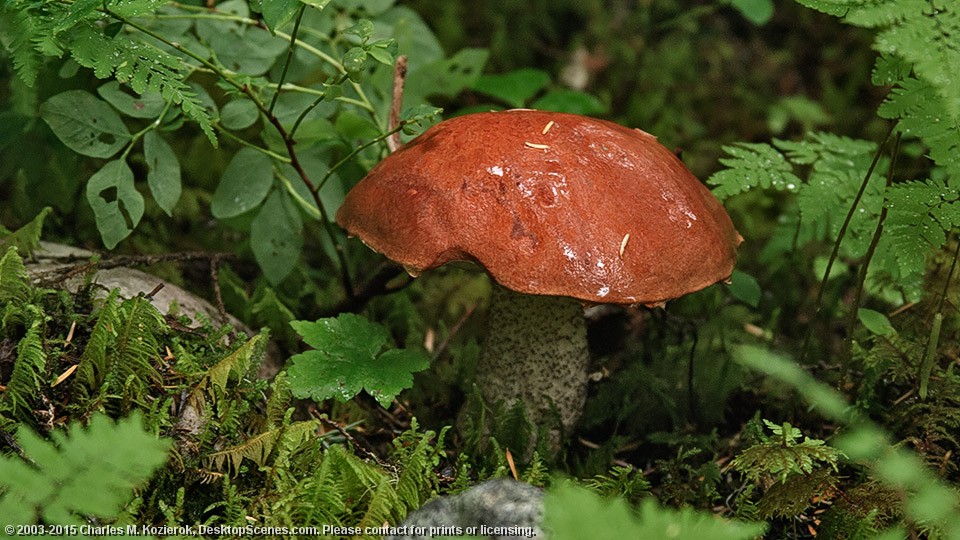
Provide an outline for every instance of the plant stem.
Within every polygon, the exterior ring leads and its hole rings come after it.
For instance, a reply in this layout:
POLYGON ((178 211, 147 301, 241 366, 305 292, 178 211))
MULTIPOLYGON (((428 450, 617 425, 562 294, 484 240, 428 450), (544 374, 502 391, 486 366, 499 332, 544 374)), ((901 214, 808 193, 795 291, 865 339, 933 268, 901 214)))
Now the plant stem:
POLYGON ((859 189, 841 227, 829 258, 815 301, 815 310, 806 333, 798 361, 802 365, 808 351, 814 327, 822 308, 822 301, 833 264, 838 256, 840 246, 855 212, 877 165, 882 155, 883 149, 898 122, 893 122, 890 126, 888 131, 879 145, 871 163, 866 173, 859 189))
POLYGON ((307 4, 302 4, 297 14, 293 30, 290 37, 290 43, 288 47, 285 62, 278 81, 277 81, 275 93, 268 108, 269 113, 272 114, 280 95, 282 86, 284 82, 295 51, 296 37, 298 33, 300 24, 307 4))

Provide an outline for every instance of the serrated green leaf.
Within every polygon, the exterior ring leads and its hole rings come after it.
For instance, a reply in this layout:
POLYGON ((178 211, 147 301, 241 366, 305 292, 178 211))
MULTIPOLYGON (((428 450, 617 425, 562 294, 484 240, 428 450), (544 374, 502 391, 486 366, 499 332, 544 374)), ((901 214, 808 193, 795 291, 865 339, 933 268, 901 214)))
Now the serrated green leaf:
POLYGON ((293 394, 302 398, 324 399, 335 398, 340 401, 347 401, 364 389, 384 406, 388 406, 400 391, 411 386, 413 381, 411 373, 429 368, 429 360, 423 352, 399 349, 382 350, 389 340, 389 334, 384 327, 355 314, 343 314, 336 318, 321 319, 315 322, 295 321, 290 324, 314 350, 292 356, 288 375, 293 394))
POLYGON ((259 111, 254 103, 250 99, 241 98, 229 102, 222 108, 220 121, 223 126, 229 129, 244 129, 252 125, 258 119, 259 111))
POLYGON ((299 259, 303 244, 302 223, 300 216, 286 192, 277 189, 269 196, 251 225, 250 239, 255 258, 262 269, 266 277, 273 285, 283 280, 295 266, 299 259))
POLYGON ((233 157, 223 173, 219 184, 213 195, 211 203, 211 212, 214 217, 221 219, 233 217, 249 211, 259 205, 267 195, 273 180, 272 164, 270 158, 258 151, 251 148, 243 148, 233 157))
POLYGON ((78 153, 96 158, 107 158, 112 156, 131 140, 131 135, 115 110, 103 101, 83 90, 70 90, 51 97, 40 106, 40 117, 46 122, 57 137, 67 146, 78 153))
POLYGON ((887 336, 896 333, 888 318, 883 314, 877 311, 865 308, 858 308, 858 318, 870 332, 874 334, 887 336))
POLYGON ((148 169, 147 177, 149 187, 154 198, 160 208, 169 216, 181 195, 181 171, 178 158, 170 146, 154 129, 144 134, 144 154, 148 169))
POLYGON ((87 199, 94 212, 98 229, 106 247, 111 250, 122 240, 128 236, 138 224, 143 215, 144 203, 142 195, 136 190, 133 174, 125 160, 119 159, 108 162, 88 180, 86 191, 87 199))
POLYGON ((501 74, 480 76, 473 86, 474 90, 499 100, 513 107, 522 107, 540 91, 550 84, 551 80, 550 75, 540 69, 524 68, 501 74))
POLYGON ((99 86, 96 92, 122 114, 136 118, 152 119, 158 117, 163 111, 166 104, 163 98, 159 93, 149 91, 137 97, 124 92, 117 81, 111 81, 99 86))

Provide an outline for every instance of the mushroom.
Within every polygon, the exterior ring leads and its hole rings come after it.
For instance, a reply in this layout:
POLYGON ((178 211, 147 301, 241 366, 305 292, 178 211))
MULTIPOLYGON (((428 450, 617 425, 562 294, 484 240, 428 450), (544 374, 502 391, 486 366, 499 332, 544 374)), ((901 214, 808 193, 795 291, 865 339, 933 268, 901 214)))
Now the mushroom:
POLYGON ((720 203, 673 154, 648 133, 580 115, 531 110, 513 110, 460 116, 437 124, 383 160, 350 191, 335 218, 340 225, 376 251, 401 264, 412 276, 454 260, 477 262, 496 281, 489 314, 489 328, 477 369, 477 383, 487 404, 523 402, 529 419, 539 425, 558 415, 563 429, 568 434, 579 418, 586 397, 589 359, 583 315, 584 304, 605 303, 656 306, 730 277, 741 238, 720 203))

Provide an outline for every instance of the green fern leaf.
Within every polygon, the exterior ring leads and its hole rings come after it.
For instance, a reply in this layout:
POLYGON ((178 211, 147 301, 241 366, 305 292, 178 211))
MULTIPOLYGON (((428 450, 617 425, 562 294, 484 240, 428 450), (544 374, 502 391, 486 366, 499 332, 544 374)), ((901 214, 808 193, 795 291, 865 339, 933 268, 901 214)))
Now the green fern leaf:
POLYGON ((0 520, 7 524, 24 525, 38 523, 65 525, 84 525, 90 517, 114 519, 125 504, 132 500, 134 488, 144 483, 165 461, 169 444, 144 431, 142 420, 137 415, 115 423, 105 416, 95 415, 86 430, 76 421, 65 431, 54 431, 50 442, 24 427, 19 430, 17 438, 29 463, 15 455, 0 458, 0 520))
POLYGON ((96 26, 90 23, 83 23, 72 29, 67 47, 78 64, 92 69, 98 78, 116 77, 119 82, 127 84, 137 93, 158 92, 166 100, 178 104, 185 115, 199 125, 213 145, 217 144, 208 113, 196 92, 184 81, 183 64, 179 58, 154 47, 133 40, 121 34, 111 38, 96 26))
POLYGON ((279 441, 291 451, 292 451, 314 436, 320 421, 310 420, 297 422, 270 430, 253 437, 241 444, 227 449, 210 454, 207 458, 212 469, 219 470, 225 469, 225 464, 234 474, 238 473, 243 460, 247 459, 260 466, 264 466, 279 441))
POLYGON ((30 280, 22 260, 19 255, 17 247, 10 247, 5 250, 4 255, 0 260, 0 304, 15 308, 24 304, 30 296, 30 280))
POLYGON ((43 56, 36 46, 36 42, 45 34, 53 31, 45 29, 46 21, 35 16, 26 9, 13 9, 5 2, 0 10, 0 14, 9 10, 13 14, 9 19, 9 28, 12 39, 10 46, 12 52, 14 68, 21 79, 26 85, 32 87, 35 83, 43 62, 43 56))
POLYGON ((954 118, 944 113, 943 105, 933 86, 923 81, 911 77, 900 82, 898 86, 892 89, 886 100, 877 111, 882 118, 899 119, 898 128, 904 135, 918 137, 929 149, 929 156, 935 164, 945 169, 948 174, 960 183, 960 118, 954 118))
POLYGON ((888 263, 884 266, 894 266, 901 279, 918 282, 926 270, 926 257, 934 250, 941 248, 946 242, 948 232, 960 226, 960 190, 949 186, 940 180, 928 180, 923 182, 907 182, 893 186, 887 193, 887 204, 888 214, 884 226, 884 235, 876 248, 879 260, 895 260, 895 266, 888 263))
POLYGON ((942 99, 948 113, 955 120, 960 120, 960 49, 956 45, 956 36, 960 34, 960 7, 954 0, 796 0, 801 4, 835 16, 843 17, 846 22, 860 26, 880 29, 874 43, 874 48, 882 53, 898 56, 911 64, 918 77, 933 86, 937 95, 942 99))
POLYGON ((45 207, 28 223, 8 235, 4 236, 0 243, 0 251, 5 252, 9 246, 15 246, 28 257, 31 257, 34 251, 39 248, 43 223, 45 219, 53 210, 49 207, 45 207))
POLYGON ((167 326, 161 314, 145 298, 138 296, 121 303, 119 313, 120 323, 113 353, 108 359, 110 365, 107 380, 126 378, 131 375, 144 382, 159 382, 160 377, 150 361, 157 357, 160 350, 158 335, 166 332, 167 326))
POLYGON ((822 132, 809 133, 802 141, 774 140, 775 146, 785 152, 790 161, 799 165, 810 165, 819 163, 821 168, 840 167, 849 167, 861 161, 863 157, 871 157, 876 150, 876 146, 873 142, 855 139, 822 132))
POLYGON ((83 352, 80 357, 76 374, 76 379, 80 384, 74 386, 75 392, 78 391, 82 394, 101 385, 106 375, 106 363, 108 347, 113 343, 116 329, 119 325, 118 306, 119 289, 113 289, 103 301, 95 324, 83 352))
POLYGON ((41 383, 46 367, 46 355, 42 346, 43 317, 37 308, 30 306, 34 312, 34 316, 25 336, 20 340, 17 346, 17 354, 13 367, 12 373, 0 400, 0 406, 11 412, 13 416, 27 418, 36 398, 41 392, 41 383))
POLYGON ((720 162, 729 168, 713 174, 707 182, 715 187, 712 192, 721 200, 756 187, 769 188, 780 190, 795 190, 801 183, 800 179, 794 175, 792 166, 779 151, 767 144, 751 143, 736 143, 735 145, 723 146, 724 151, 731 157, 720 158, 720 162))
POLYGON ((765 478, 775 478, 784 483, 791 475, 808 475, 822 464, 835 468, 843 453, 826 445, 823 440, 805 438, 800 442, 801 431, 787 423, 779 425, 763 420, 774 436, 743 450, 731 463, 731 467, 743 473, 749 480, 758 481, 765 478))

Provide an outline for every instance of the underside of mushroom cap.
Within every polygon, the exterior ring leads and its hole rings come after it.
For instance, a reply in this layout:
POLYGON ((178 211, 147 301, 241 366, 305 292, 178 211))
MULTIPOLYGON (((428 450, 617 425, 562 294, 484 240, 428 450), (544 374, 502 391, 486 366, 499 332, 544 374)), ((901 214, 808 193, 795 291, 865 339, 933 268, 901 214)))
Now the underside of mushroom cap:
POLYGON ((336 216, 337 222, 372 248, 416 273, 456 260, 476 261, 501 285, 522 293, 573 297, 590 302, 628 304, 656 304, 687 294, 730 277, 741 238, 718 200, 689 171, 676 156, 645 132, 582 116, 542 111, 515 110, 467 115, 441 122, 382 161, 352 189, 336 216))

